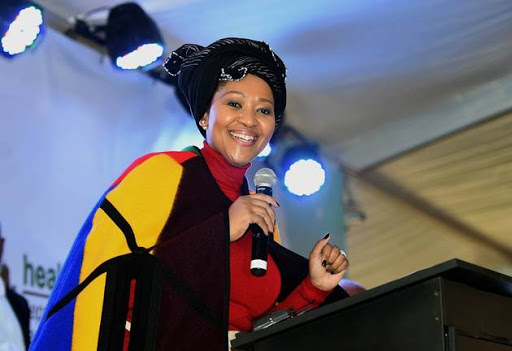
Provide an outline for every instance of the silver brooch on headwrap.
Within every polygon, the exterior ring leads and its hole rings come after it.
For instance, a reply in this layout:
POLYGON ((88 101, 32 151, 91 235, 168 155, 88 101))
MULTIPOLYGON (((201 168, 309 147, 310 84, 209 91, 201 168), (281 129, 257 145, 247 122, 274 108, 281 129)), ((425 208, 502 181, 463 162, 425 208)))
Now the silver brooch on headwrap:
POLYGON ((221 67, 221 73, 219 77, 219 81, 240 81, 246 77, 248 71, 247 67, 242 67, 236 70, 230 70, 230 73, 227 73, 225 69, 221 67))

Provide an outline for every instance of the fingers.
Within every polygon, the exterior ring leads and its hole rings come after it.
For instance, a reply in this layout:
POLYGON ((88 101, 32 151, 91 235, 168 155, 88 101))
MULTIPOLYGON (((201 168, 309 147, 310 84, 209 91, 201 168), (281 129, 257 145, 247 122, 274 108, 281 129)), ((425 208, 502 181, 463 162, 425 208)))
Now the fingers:
POLYGON ((273 233, 276 216, 272 205, 277 203, 272 197, 262 194, 256 194, 247 197, 248 205, 248 210, 250 217, 250 223, 259 225, 265 234, 273 233))
POLYGON ((323 249, 327 244, 330 238, 330 234, 329 232, 326 236, 317 242, 313 248, 310 254, 310 259, 320 258, 324 259, 322 255, 323 249))
POLYGON ((324 254, 326 251, 330 251, 329 254, 325 255, 327 260, 331 266, 339 256, 340 254, 340 250, 338 246, 334 245, 329 245, 329 247, 324 247, 324 254), (331 248, 330 249, 330 250, 327 249, 331 248))
POLYGON ((230 225, 230 238, 232 241, 236 240, 242 236, 250 225, 253 224, 258 225, 266 235, 273 233, 276 216, 273 207, 274 205, 280 206, 272 197, 262 194, 256 194, 252 195, 239 197, 230 207, 229 211, 230 225))
POLYGON ((264 194, 254 194, 250 195, 250 198, 259 200, 268 203, 266 204, 270 204, 275 207, 280 207, 279 203, 272 197, 264 194))
POLYGON ((269 221, 268 217, 265 217, 257 213, 252 213, 248 222, 251 224, 255 224, 259 226, 265 235, 269 235, 269 233, 273 233, 273 225, 269 223, 269 221))
POLYGON ((348 268, 348 260, 347 260, 345 255, 341 254, 328 266, 328 271, 329 271, 334 274, 340 273, 348 268))
POLYGON ((275 213, 273 209, 270 204, 266 202, 258 199, 251 199, 252 205, 254 206, 252 210, 264 218, 270 228, 273 228, 275 221, 275 217, 276 219, 275 213))
POLYGON ((335 245, 328 244, 323 247, 322 251, 322 255, 323 259, 322 263, 328 272, 332 274, 337 274, 347 269, 349 264, 345 253, 339 247, 335 245))

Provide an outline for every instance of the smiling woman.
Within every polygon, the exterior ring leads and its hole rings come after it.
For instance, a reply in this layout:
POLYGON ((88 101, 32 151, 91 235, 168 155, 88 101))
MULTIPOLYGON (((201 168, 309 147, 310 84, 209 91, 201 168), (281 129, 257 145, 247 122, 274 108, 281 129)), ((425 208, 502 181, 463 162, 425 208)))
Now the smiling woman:
POLYGON ((187 44, 174 51, 164 65, 170 74, 178 76, 178 85, 186 98, 199 130, 206 139, 202 149, 190 148, 185 151, 149 154, 135 161, 106 192, 80 232, 49 301, 44 320, 35 336, 32 350, 124 349, 152 349, 163 350, 225 350, 229 348, 228 336, 237 331, 251 331, 255 321, 264 315, 282 309, 298 312, 348 296, 338 285, 349 264, 341 249, 329 243, 329 235, 319 240, 310 253, 309 261, 279 245, 272 237, 278 238, 274 208, 280 206, 276 200, 266 194, 249 194, 245 173, 251 162, 265 147, 280 124, 286 104, 285 65, 266 43, 247 39, 225 38, 205 47, 187 44), (125 257, 145 257, 151 265, 126 272, 116 266, 117 271, 126 275, 122 288, 99 279, 88 286, 99 266, 125 257), (250 273, 252 238, 252 225, 257 225, 270 240, 266 274, 257 277, 250 273), (79 294, 74 304, 65 305, 71 298, 65 294, 79 284, 79 294), (147 278, 157 276, 162 268, 163 290, 156 289, 153 281, 147 278), (120 291, 120 298, 108 300, 112 290, 120 291))

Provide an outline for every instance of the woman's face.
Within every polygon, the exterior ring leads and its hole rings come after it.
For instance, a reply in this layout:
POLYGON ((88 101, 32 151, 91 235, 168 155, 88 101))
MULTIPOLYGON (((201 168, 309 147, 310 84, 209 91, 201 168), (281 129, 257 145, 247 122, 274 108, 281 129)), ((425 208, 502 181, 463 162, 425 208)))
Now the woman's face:
POLYGON ((209 110, 200 122, 200 126, 207 125, 206 142, 228 160, 232 165, 239 166, 246 165, 260 153, 271 139, 275 126, 274 103, 272 91, 268 84, 260 78, 249 73, 242 81, 229 81, 221 84, 214 95, 209 110))

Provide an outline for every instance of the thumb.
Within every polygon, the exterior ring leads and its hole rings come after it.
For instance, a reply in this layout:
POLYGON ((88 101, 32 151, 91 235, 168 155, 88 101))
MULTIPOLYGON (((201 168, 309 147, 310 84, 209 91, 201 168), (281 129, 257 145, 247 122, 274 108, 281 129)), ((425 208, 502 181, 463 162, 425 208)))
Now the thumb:
POLYGON ((313 258, 319 257, 321 256, 321 252, 324 247, 328 242, 330 238, 330 233, 328 233, 325 237, 318 241, 313 248, 310 254, 310 257, 313 258))

